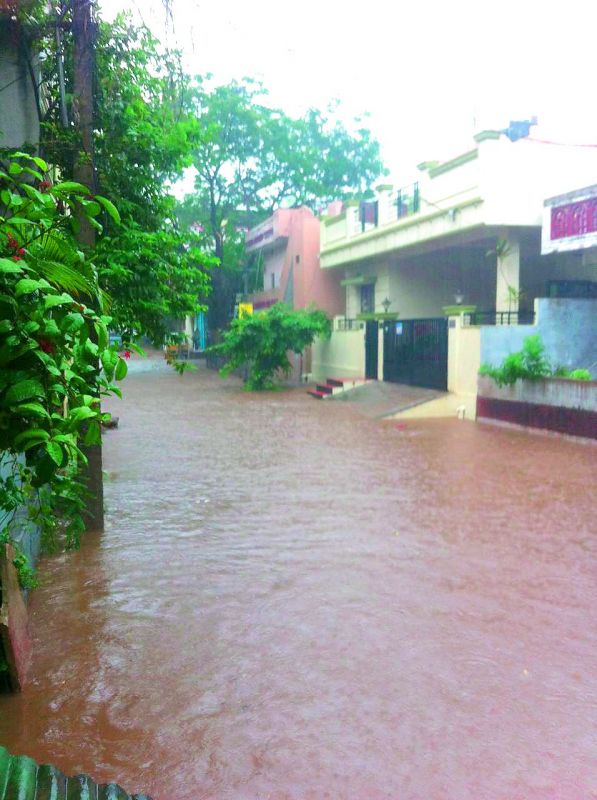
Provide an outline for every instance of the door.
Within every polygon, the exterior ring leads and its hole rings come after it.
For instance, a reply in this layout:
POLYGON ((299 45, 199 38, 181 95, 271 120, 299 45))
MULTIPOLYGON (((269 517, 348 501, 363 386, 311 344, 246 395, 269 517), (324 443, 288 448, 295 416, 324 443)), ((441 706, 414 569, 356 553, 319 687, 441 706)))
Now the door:
POLYGON ((378 376, 378 323, 374 321, 367 321, 365 331, 365 378, 377 380, 378 376))
POLYGON ((384 381, 401 383, 428 388, 447 390, 448 327, 446 318, 425 319, 385 322, 384 327, 384 362, 383 367, 384 381))

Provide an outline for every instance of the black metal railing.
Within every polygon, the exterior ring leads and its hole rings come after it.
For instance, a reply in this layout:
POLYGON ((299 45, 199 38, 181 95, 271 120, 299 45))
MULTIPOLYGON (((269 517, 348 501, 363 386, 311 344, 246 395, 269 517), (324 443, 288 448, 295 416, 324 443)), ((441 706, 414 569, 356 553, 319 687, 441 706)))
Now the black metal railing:
POLYGON ((520 310, 516 311, 488 311, 465 313, 463 316, 463 324, 470 326, 493 325, 533 325, 535 320, 535 315, 534 311, 526 310, 520 310))
POLYGON ((364 327, 364 323, 362 320, 345 318, 340 318, 336 320, 335 331, 347 331, 360 330, 364 327))
POLYGON ((416 213, 420 210, 420 192, 418 182, 402 188, 398 190, 396 201, 398 219, 409 216, 416 213))

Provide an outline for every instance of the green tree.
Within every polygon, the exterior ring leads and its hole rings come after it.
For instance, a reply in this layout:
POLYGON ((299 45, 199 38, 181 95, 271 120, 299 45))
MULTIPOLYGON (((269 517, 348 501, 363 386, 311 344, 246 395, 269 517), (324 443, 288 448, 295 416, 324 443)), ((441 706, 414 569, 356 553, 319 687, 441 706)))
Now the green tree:
POLYGON ((185 199, 179 216, 187 222, 198 222, 203 228, 221 268, 214 276, 214 292, 210 304, 210 328, 218 328, 226 326, 234 301, 234 294, 242 289, 243 230, 264 219, 280 206, 309 205, 314 211, 333 200, 366 195, 375 180, 386 172, 380 158, 379 145, 361 124, 353 134, 336 118, 334 108, 325 113, 312 109, 304 117, 297 119, 267 105, 267 92, 260 83, 246 79, 214 88, 208 78, 198 79, 191 95, 191 105, 199 125, 193 159, 196 172, 196 192, 185 199))
POLYGON ((291 364, 288 357, 289 351, 299 355, 318 336, 329 338, 331 331, 331 324, 324 312, 315 308, 293 310, 281 303, 277 303, 266 311, 233 320, 230 329, 223 334, 223 342, 211 348, 212 352, 224 358, 227 362, 221 371, 224 376, 241 367, 248 367, 246 386, 253 391, 274 388, 276 375, 288 375, 291 370, 291 364))
POLYGON ((110 416, 101 413, 101 396, 119 391, 112 381, 126 377, 127 363, 109 343, 107 327, 111 319, 103 314, 103 298, 94 264, 85 257, 74 237, 81 215, 92 220, 103 206, 118 219, 108 200, 98 195, 92 201, 87 188, 75 182, 50 183, 47 164, 41 159, 17 152, 0 172, 0 449, 4 457, 0 486, 1 541, 10 539, 11 527, 18 509, 27 506, 42 529, 46 546, 62 541, 68 546, 75 546, 84 527, 85 489, 78 477, 87 460, 82 448, 100 442, 100 424, 110 416))
MULTIPOLYGON (((105 229, 94 256, 101 283, 112 298, 112 324, 127 340, 145 334, 158 344, 170 328, 169 319, 195 313, 209 292, 209 272, 215 261, 200 250, 196 236, 180 230, 174 211, 176 205, 168 187, 179 178, 183 168, 191 163, 191 150, 199 126, 184 97, 188 81, 181 67, 179 53, 164 49, 146 28, 134 25, 122 14, 111 24, 96 19, 95 120, 93 142, 95 166, 95 190, 109 197, 120 211, 121 221, 117 226, 105 213, 96 217, 96 227, 105 229)), ((59 165, 64 175, 70 176, 82 148, 76 121, 78 108, 73 92, 72 11, 55 0, 44 14, 40 9, 29 26, 39 47, 49 53, 43 64, 45 89, 51 100, 43 122, 42 150, 48 159, 59 165), (56 48, 56 27, 62 32, 62 49, 56 48), (63 64, 64 81, 61 87, 60 70, 55 69, 57 61, 63 64)))

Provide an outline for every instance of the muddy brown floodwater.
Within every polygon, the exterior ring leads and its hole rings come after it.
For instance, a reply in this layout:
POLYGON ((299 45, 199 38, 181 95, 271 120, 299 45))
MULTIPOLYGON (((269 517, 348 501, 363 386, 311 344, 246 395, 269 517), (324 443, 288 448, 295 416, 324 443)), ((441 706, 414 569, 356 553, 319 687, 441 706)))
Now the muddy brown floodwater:
POLYGON ((41 587, 30 602, 35 652, 30 683, 21 696, 0 697, 0 743, 71 773, 82 771, 164 800, 220 799, 329 800, 578 800, 597 796, 597 682, 596 521, 593 499, 597 449, 591 445, 455 421, 377 422, 358 415, 349 402, 316 402, 299 389, 254 396, 204 370, 181 377, 148 364, 126 379, 126 401, 109 403, 120 418, 120 429, 105 435, 107 525, 104 536, 87 538, 81 552, 44 561, 41 587))

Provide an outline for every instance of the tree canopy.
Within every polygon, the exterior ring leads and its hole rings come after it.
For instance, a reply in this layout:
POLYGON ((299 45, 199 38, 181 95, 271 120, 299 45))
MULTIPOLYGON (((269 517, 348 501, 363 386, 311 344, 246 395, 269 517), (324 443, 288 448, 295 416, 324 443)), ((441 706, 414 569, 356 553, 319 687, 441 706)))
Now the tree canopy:
POLYGON ((265 218, 280 206, 292 207, 306 205, 316 211, 332 200, 366 196, 377 179, 386 172, 381 160, 379 144, 360 122, 352 132, 338 119, 334 107, 325 112, 311 108, 303 117, 295 118, 267 104, 267 92, 262 84, 248 79, 214 87, 208 78, 198 78, 190 94, 190 106, 199 125, 193 151, 193 163, 196 171, 195 192, 186 198, 179 213, 185 223, 196 222, 202 226, 223 269, 215 276, 214 296, 210 306, 212 327, 223 327, 235 292, 240 290, 240 269, 242 265, 242 231, 265 218))
MULTIPOLYGON (((96 217, 106 233, 97 244, 94 260, 98 268, 100 282, 111 298, 112 327, 129 340, 144 334, 161 343, 171 324, 169 320, 197 312, 209 291, 209 271, 215 260, 203 253, 193 232, 180 230, 175 213, 175 201, 168 187, 191 162, 191 151, 199 126, 185 97, 189 82, 181 67, 179 53, 162 48, 146 28, 133 25, 128 17, 121 14, 112 24, 97 20, 94 127, 95 190, 109 197, 120 213, 121 221, 117 226, 105 215, 96 217)), ((37 42, 51 57, 44 59, 44 86, 51 100, 44 119, 41 145, 43 154, 69 177, 80 145, 76 122, 77 104, 72 92, 72 43, 65 35, 62 48, 57 49, 55 33, 59 11, 56 3, 51 3, 47 12, 37 16, 37 42), (64 86, 55 65, 62 61, 64 68, 64 86)), ((60 18, 61 29, 68 31, 69 10, 60 18)))

